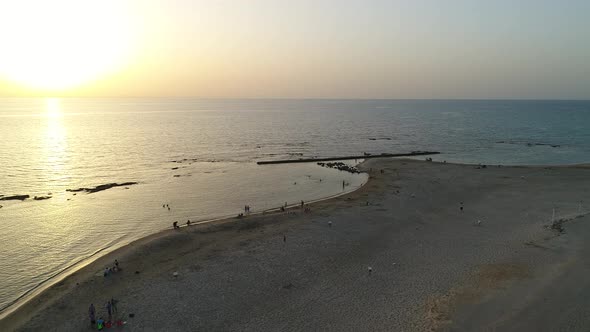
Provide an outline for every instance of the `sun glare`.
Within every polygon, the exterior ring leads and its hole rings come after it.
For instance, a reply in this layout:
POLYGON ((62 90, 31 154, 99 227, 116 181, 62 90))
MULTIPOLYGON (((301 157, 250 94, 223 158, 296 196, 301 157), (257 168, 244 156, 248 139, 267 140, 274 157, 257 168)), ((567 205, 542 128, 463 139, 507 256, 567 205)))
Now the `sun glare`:
POLYGON ((59 98, 47 98, 45 102, 46 104, 46 116, 52 118, 59 117, 62 115, 61 108, 61 103, 59 98))
POLYGON ((115 71, 124 64, 131 51, 132 38, 129 16, 125 14, 124 7, 112 0, 92 1, 63 0, 43 1, 25 1, 7 1, 0 5, 0 35, 2 35, 2 51, 0 55, 0 78, 19 84, 31 89, 50 90, 63 90, 96 80, 115 71))

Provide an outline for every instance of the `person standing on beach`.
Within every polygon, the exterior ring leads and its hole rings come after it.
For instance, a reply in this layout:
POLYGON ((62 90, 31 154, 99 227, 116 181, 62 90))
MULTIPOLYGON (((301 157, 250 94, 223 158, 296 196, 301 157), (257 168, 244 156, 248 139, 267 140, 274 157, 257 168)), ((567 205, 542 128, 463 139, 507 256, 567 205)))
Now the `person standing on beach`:
POLYGON ((89 314, 90 322, 92 326, 96 323, 95 316, 95 308, 93 304, 91 304, 89 308, 89 314))
POLYGON ((342 185, 343 191, 345 188, 345 180, 343 180, 342 185))

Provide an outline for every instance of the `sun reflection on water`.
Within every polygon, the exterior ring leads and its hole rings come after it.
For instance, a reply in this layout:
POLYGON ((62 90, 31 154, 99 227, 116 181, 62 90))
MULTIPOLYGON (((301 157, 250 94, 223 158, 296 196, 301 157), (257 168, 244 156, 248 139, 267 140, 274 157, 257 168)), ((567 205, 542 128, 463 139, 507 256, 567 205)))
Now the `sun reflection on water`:
POLYGON ((68 161, 67 146, 67 134, 61 106, 61 102, 59 98, 47 98, 45 104, 46 115, 45 119, 46 125, 44 141, 44 158, 43 162, 44 176, 45 183, 49 190, 54 190, 65 185, 68 177, 67 165, 68 161))

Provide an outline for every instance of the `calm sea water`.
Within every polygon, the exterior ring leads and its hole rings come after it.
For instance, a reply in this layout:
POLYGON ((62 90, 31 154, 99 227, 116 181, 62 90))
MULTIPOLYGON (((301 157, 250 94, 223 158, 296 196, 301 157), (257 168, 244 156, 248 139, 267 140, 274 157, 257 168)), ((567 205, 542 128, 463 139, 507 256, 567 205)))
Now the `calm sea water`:
POLYGON ((202 220, 238 214, 247 203, 256 211, 342 193, 342 180, 350 183, 344 191, 354 190, 366 181, 366 175, 355 175, 323 168, 313 164, 256 166, 258 160, 424 150, 436 150, 444 153, 434 159, 456 162, 495 164, 568 164, 590 162, 590 101, 457 101, 323 100, 205 100, 183 99, 0 99, 0 195, 27 194, 32 196, 51 195, 49 200, 1 201, 0 216, 0 308, 5 308, 24 294, 49 284, 64 270, 131 241, 169 227, 173 221, 202 220), (65 190, 123 181, 138 181, 139 185, 115 188, 93 194, 79 193, 75 195, 65 190), (172 210, 162 208, 162 204, 169 204, 172 210))

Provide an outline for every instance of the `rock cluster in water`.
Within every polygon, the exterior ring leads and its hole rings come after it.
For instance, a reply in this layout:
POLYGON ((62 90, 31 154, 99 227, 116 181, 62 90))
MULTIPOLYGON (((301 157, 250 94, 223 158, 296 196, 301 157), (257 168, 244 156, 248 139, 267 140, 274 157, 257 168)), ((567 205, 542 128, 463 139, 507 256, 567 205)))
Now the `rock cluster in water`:
POLYGON ((173 160, 169 162, 178 163, 183 163, 188 162, 190 163, 195 162, 199 159, 195 158, 184 158, 186 159, 173 160))
POLYGON ((81 192, 83 191, 89 193, 94 193, 105 190, 115 187, 122 186, 126 186, 138 184, 137 182, 126 182, 122 183, 112 183, 100 185, 97 186, 92 188, 86 188, 70 189, 66 189, 66 191, 71 192, 81 192))
POLYGON ((561 146, 557 144, 541 143, 528 142, 510 141, 497 141, 496 143, 500 144, 504 144, 525 145, 529 147, 536 146, 549 146, 555 148, 557 148, 561 146))
POLYGON ((342 162, 329 162, 325 163, 323 162, 319 162, 316 164, 322 167, 337 169, 341 171, 344 171, 355 174, 361 173, 356 167, 352 166, 350 166, 342 162))

